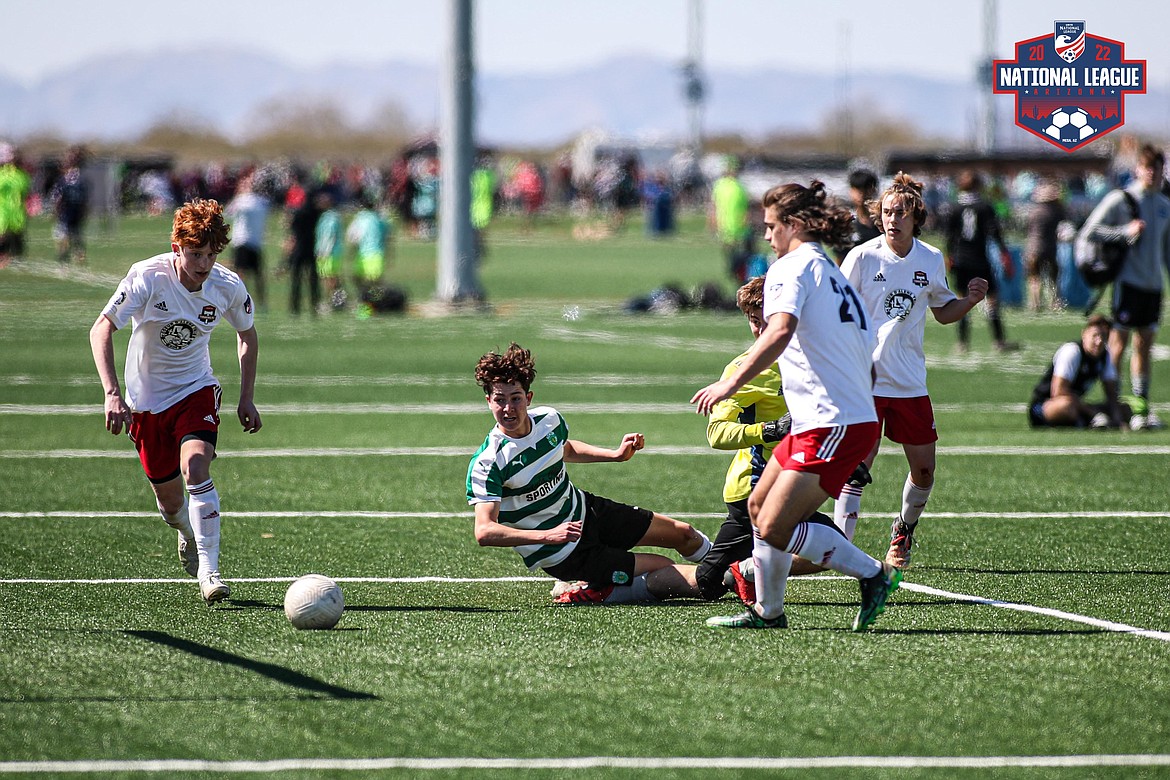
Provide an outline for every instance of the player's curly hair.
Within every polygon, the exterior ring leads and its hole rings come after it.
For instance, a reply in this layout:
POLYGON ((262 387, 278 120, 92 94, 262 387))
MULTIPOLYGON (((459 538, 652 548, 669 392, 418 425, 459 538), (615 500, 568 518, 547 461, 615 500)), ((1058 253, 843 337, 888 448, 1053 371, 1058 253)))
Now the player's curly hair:
POLYGON ((223 210, 217 200, 197 198, 182 205, 175 211, 171 241, 181 246, 199 247, 208 245, 213 254, 220 254, 230 241, 228 226, 224 223, 223 210))
POLYGON ((813 179, 808 187, 794 183, 783 184, 771 188, 764 195, 762 204, 765 209, 775 207, 780 221, 786 222, 795 218, 804 223, 804 232, 814 240, 833 246, 844 245, 851 240, 853 215, 849 210, 829 199, 825 186, 822 182, 813 179))
POLYGON ((894 178, 893 183, 885 189, 878 199, 867 202, 870 217, 876 225, 883 225, 881 217, 882 205, 887 197, 891 197, 894 205, 900 205, 911 212, 915 223, 913 233, 915 237, 919 236, 927 219, 927 208, 922 194, 924 186, 922 182, 914 180, 910 175, 900 171, 894 178))
POLYGON ((749 315, 752 311, 763 307, 763 294, 765 277, 761 275, 751 279, 738 289, 736 295, 736 303, 738 307, 745 315, 749 315))
POLYGON ((482 356, 476 365, 475 376, 477 382, 486 394, 490 394, 494 383, 517 383, 528 393, 536 375, 535 363, 530 351, 521 347, 513 341, 504 354, 490 352, 482 356))

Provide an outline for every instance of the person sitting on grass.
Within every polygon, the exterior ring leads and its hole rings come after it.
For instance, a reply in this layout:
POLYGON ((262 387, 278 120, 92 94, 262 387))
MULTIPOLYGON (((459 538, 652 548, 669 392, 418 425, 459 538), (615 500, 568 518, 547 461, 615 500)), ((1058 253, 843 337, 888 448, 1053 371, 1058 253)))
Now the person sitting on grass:
POLYGON ((700 562, 712 546, 706 535, 688 524, 640 507, 627 505, 578 489, 570 482, 564 463, 625 462, 645 446, 642 433, 627 433, 615 449, 605 449, 569 438, 568 424, 553 407, 532 407, 531 385, 537 373, 531 352, 513 342, 504 354, 489 352, 481 357, 474 372, 496 424, 469 463, 466 485, 467 498, 475 513, 474 534, 479 546, 513 547, 530 570, 542 569, 557 580, 577 583, 554 594, 557 604, 616 603, 698 596, 694 566, 677 564, 662 554, 630 552, 634 546, 670 548, 689 561, 700 562))
POLYGON ((1057 351, 1044 376, 1034 389, 1028 408, 1029 423, 1033 428, 1052 427, 1090 427, 1094 429, 1118 428, 1131 416, 1131 408, 1118 400, 1118 374, 1107 347, 1112 326, 1110 320, 1102 315, 1095 315, 1088 320, 1082 330, 1080 341, 1064 343, 1057 351), (1089 404, 1083 399, 1099 378, 1102 383, 1106 400, 1104 404, 1089 404))

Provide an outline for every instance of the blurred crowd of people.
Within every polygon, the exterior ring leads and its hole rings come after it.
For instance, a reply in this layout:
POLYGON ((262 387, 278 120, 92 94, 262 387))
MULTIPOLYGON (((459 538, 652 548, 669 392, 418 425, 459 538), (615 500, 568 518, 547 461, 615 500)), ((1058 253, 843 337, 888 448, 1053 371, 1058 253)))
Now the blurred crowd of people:
MULTIPOLYGON (((343 290, 335 272, 311 275, 304 260, 310 227, 322 214, 376 212, 399 237, 426 240, 435 238, 440 206, 440 161, 435 143, 413 144, 387 165, 317 163, 308 167, 284 161, 243 164, 213 163, 178 170, 161 160, 103 160, 116 185, 115 208, 121 213, 165 213, 197 196, 233 204, 235 262, 264 306, 266 295, 260 252, 265 238, 258 227, 272 214, 283 215, 288 237, 273 271, 293 274, 294 288, 316 298, 319 279, 328 296, 343 290)), ((750 193, 741 180, 744 161, 727 156, 719 173, 707 176, 695 155, 682 150, 650 167, 634 151, 604 153, 582 168, 567 151, 548 162, 482 150, 471 178, 471 217, 481 254, 484 233, 498 213, 515 214, 529 228, 547 211, 568 211, 581 218, 573 234, 579 238, 599 238, 624 229, 632 212, 641 212, 648 235, 665 236, 676 231, 678 209, 709 207, 709 227, 721 246, 725 270, 736 285, 766 270, 757 193, 750 193)), ((1067 306, 1062 293, 1060 251, 1106 192, 1124 181, 1128 167, 1119 165, 1115 175, 1048 177, 1026 170, 963 182, 963 172, 923 177, 928 233, 946 234, 964 198, 985 204, 986 237, 998 243, 1000 274, 1026 274, 1026 304, 1035 311, 1067 306), (1007 245, 1017 248, 1014 261, 1007 245)), ((0 143, 0 263, 23 252, 24 219, 52 210, 58 261, 85 262, 85 221, 94 212, 91 156, 78 145, 56 159, 23 160, 14 146, 0 143)), ((834 194, 856 214, 854 245, 877 234, 863 204, 878 190, 879 176, 859 167, 846 174, 809 172, 811 177, 840 180, 834 194)), ((375 260, 362 263, 364 278, 371 282, 382 279, 375 260)), ((835 248, 841 258, 851 246, 835 248)), ((757 179, 768 171, 754 170, 757 179)))

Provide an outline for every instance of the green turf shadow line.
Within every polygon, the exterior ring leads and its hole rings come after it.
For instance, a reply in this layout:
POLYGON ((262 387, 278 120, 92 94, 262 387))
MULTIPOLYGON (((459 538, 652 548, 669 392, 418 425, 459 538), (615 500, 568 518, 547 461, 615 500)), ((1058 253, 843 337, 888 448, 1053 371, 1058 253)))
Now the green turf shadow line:
POLYGON ((138 630, 124 630, 124 634, 162 645, 168 646, 196 656, 217 662, 237 666, 260 674, 276 681, 305 690, 323 694, 331 698, 344 699, 377 700, 377 695, 355 691, 329 684, 287 668, 238 656, 201 644, 173 636, 162 632, 138 630))

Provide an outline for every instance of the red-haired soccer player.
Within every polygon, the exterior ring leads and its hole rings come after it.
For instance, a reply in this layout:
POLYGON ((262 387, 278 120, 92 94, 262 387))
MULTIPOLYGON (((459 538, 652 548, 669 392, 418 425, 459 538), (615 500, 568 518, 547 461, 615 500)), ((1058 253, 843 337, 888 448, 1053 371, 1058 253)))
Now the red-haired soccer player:
POLYGON ((231 595, 219 572, 220 500, 209 473, 217 441, 221 388, 212 370, 208 346, 212 330, 225 319, 237 332, 241 387, 237 415, 246 432, 255 433, 262 425, 254 400, 258 344, 250 295, 240 277, 215 262, 230 241, 220 205, 214 200, 196 199, 175 211, 170 250, 133 265, 90 330, 90 345, 105 395, 105 427, 115 436, 128 429, 164 520, 178 531, 179 560, 188 573, 198 578, 203 599, 211 605, 231 595), (131 322, 132 326, 127 356, 125 396, 119 382, 113 356, 113 333, 131 322))

